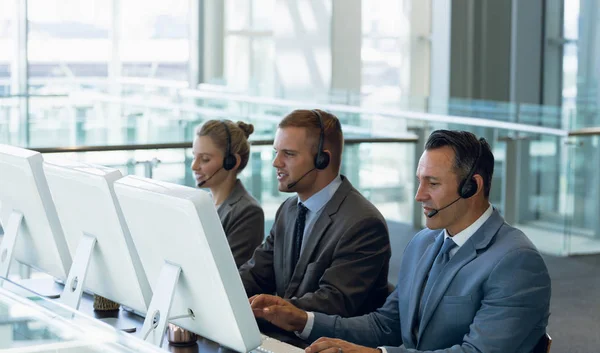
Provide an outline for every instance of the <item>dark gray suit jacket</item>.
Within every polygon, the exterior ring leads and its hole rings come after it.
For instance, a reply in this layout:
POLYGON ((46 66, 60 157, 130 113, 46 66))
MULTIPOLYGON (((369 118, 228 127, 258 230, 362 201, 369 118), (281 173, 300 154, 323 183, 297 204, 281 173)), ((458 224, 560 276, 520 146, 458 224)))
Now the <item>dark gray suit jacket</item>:
POLYGON ((291 197, 284 202, 277 211, 274 224, 264 243, 255 252, 253 258, 240 269, 240 274, 248 296, 262 293, 275 294, 284 298, 302 309, 345 316, 354 316, 370 312, 381 306, 387 296, 387 278, 391 253, 386 223, 379 211, 354 188, 346 178, 342 176, 342 183, 331 199, 324 207, 313 227, 312 233, 304 244, 302 252, 295 269, 291 268, 293 232, 297 211, 297 196, 291 197))
POLYGON ((550 278, 544 261, 535 247, 521 231, 508 225, 495 209, 492 215, 479 230, 475 232, 450 260, 440 274, 425 304, 420 323, 417 319, 420 298, 426 277, 444 238, 444 232, 426 229, 418 233, 407 246, 401 264, 398 285, 383 307, 373 313, 361 317, 346 319, 316 313, 313 329, 309 339, 314 340, 322 336, 339 338, 367 346, 386 346, 388 353, 427 352, 512 353, 520 352, 529 353, 544 333, 548 323, 551 288, 550 278))
POLYGON ((255 249, 261 244, 264 239, 264 214, 262 209, 258 202, 247 192, 239 179, 238 179, 233 190, 229 196, 217 210, 220 219, 235 261, 238 268, 250 259, 255 249))

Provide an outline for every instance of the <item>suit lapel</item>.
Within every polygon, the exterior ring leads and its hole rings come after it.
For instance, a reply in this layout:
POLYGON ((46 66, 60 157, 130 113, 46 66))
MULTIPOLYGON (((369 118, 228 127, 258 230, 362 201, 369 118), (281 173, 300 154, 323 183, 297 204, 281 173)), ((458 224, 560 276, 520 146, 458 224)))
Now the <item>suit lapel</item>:
MULTIPOLYGON (((410 287, 409 298, 408 315, 410 326, 410 339, 417 339, 413 337, 414 327, 418 314, 421 296, 426 277, 428 274, 434 260, 442 245, 444 237, 443 231, 433 238, 432 236, 432 242, 426 249, 419 261, 410 287)), ((414 347, 416 347, 416 342, 412 342, 414 347)))
POLYGON ((457 272, 464 266, 476 257, 476 253, 475 249, 471 243, 467 241, 450 260, 440 274, 437 280, 433 285, 428 299, 424 306, 422 318, 421 317, 418 334, 418 339, 420 339, 424 329, 431 318, 440 301, 457 272))
MULTIPOLYGON (((303 279, 306 269, 321 239, 324 235, 332 222, 331 216, 337 213, 343 201, 352 188, 352 186, 348 180, 342 176, 342 183, 332 197, 327 203, 312 228, 311 235, 304 234, 304 238, 308 236, 307 242, 303 244, 303 248, 299 259, 295 269, 291 275, 291 279, 285 293, 285 298, 292 297, 303 279)), ((290 244, 286 245, 286 257, 290 260, 293 237, 293 228, 295 224, 295 216, 294 216, 290 236, 286 237, 286 241, 290 244)), ((297 205, 294 205, 294 215, 296 211, 297 205)))
POLYGON ((292 275, 292 278, 286 291, 286 297, 291 297, 295 292, 302 280, 312 254, 319 243, 320 240, 325 233, 331 222, 331 218, 327 214, 321 213, 312 230, 312 233, 307 242, 305 243, 296 267, 292 275))
POLYGON ((445 293, 447 289, 460 269, 477 257, 478 251, 487 248, 494 237, 504 222, 503 218, 499 214, 495 209, 490 217, 466 242, 449 261, 438 277, 437 281, 432 288, 428 299, 423 310, 423 314, 420 323, 417 342, 418 341, 445 293))

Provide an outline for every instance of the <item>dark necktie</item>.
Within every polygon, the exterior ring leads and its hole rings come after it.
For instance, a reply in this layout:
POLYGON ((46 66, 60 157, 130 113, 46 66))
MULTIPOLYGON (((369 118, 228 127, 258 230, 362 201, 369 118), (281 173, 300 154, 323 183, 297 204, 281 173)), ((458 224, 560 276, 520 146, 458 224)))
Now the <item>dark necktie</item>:
POLYGON ((294 231, 292 259, 292 272, 293 272, 300 256, 306 219, 306 215, 308 210, 302 203, 298 203, 298 207, 297 214, 294 231))
POLYGON ((439 251, 431 267, 427 281, 421 297, 419 310, 419 317, 422 316, 423 311, 425 304, 427 301, 432 288, 436 281, 440 273, 450 259, 450 250, 457 245, 450 237, 446 237, 444 242, 439 251))

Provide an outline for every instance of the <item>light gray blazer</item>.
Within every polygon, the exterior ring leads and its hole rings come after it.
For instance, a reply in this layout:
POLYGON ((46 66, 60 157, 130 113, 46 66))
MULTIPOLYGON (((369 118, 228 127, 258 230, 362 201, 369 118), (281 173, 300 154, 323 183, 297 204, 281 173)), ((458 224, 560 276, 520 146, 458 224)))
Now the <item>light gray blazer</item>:
POLYGON ((286 200, 277 211, 274 224, 264 243, 256 250, 251 260, 240 268, 240 274, 248 296, 261 293, 276 294, 286 299, 302 309, 345 316, 352 316, 371 312, 383 304, 388 293, 387 280, 391 253, 387 227, 384 219, 377 209, 356 190, 346 178, 342 175, 342 183, 318 217, 305 243, 296 267, 291 267, 293 236, 297 212, 297 197, 293 196, 286 200))
POLYGON ((217 211, 237 266, 238 268, 250 259, 255 249, 261 244, 264 239, 264 214, 262 209, 258 202, 248 193, 239 179, 238 179, 233 190, 217 211))
POLYGON ((536 248, 521 231, 507 224, 495 209, 493 214, 484 224, 454 255, 440 274, 425 305, 420 325, 416 326, 421 291, 430 267, 436 255, 436 250, 444 237, 443 231, 424 230, 418 233, 407 246, 401 264, 398 285, 381 309, 369 315, 348 319, 317 314, 310 339, 314 340, 322 336, 339 338, 367 346, 387 346, 388 353, 413 352, 479 352, 494 353, 531 352, 545 330, 548 323, 551 283, 545 263, 536 248))

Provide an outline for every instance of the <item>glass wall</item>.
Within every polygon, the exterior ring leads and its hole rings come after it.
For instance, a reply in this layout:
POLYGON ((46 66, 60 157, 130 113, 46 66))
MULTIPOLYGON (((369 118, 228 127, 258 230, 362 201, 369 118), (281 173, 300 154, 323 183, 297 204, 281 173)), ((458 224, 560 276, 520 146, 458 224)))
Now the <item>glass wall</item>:
POLYGON ((119 58, 122 65, 121 76, 132 77, 154 78, 186 81, 188 73, 188 62, 190 51, 188 38, 189 33, 190 0, 176 0, 165 2, 159 1, 126 0, 118 2, 119 6, 118 13, 115 14, 119 20, 118 29, 118 39, 119 58))
POLYGON ((378 92, 391 92, 401 95, 409 95, 410 71, 410 26, 411 22, 410 13, 411 0, 404 0, 398 1, 374 0, 372 1, 362 1, 362 48, 361 52, 362 66, 362 83, 361 92, 368 95, 378 92))
MULTIPOLYGON (((15 57, 16 45, 15 37, 16 33, 16 24, 14 20, 16 12, 16 2, 11 0, 0 0, 0 84, 0 96, 4 96, 10 94, 12 64, 15 57)), ((2 114, 2 110, 0 108, 0 114, 2 114)), ((0 116, 0 120, 4 117, 0 116)))
POLYGON ((28 65, 30 93, 43 94, 55 94, 68 92, 76 88, 78 79, 92 79, 104 78, 108 76, 109 64, 111 60, 111 23, 112 13, 110 3, 102 0, 28 0, 27 14, 28 24, 28 65))
POLYGON ((564 9, 563 20, 563 41, 562 93, 563 107, 574 108, 575 112, 571 118, 570 128, 579 128, 600 125, 600 116, 597 108, 600 97, 599 85, 600 81, 600 63, 597 59, 600 55, 600 26, 598 26, 598 18, 600 14, 600 3, 595 0, 580 0, 568 1, 563 2, 564 9))
POLYGON ((239 91, 262 95, 273 95, 275 84, 274 54, 275 46, 273 35, 273 19, 275 8, 275 0, 226 0, 225 7, 225 29, 224 82, 228 87, 239 91))
POLYGON ((122 118, 128 114, 139 114, 139 109, 133 112, 122 112, 114 105, 92 103, 87 99, 73 98, 83 92, 102 92, 117 96, 126 94, 138 98, 153 85, 181 88, 187 86, 190 52, 198 50, 198 44, 190 41, 190 17, 196 15, 190 11, 193 0, 177 0, 166 3, 129 0, 18 0, 0 0, 0 135, 3 141, 14 144, 40 147, 54 145, 59 141, 65 145, 75 145, 87 142, 104 144, 121 140, 120 131, 125 124, 122 118), (111 118, 116 129, 94 139, 85 132, 92 126, 111 118), (22 94, 17 98, 9 95, 22 94), (154 79, 161 79, 158 85, 154 79))
POLYGON ((198 49, 194 43, 190 49, 189 33, 191 0, 177 0, 166 3, 153 1, 147 2, 136 0, 81 0, 27 0, 27 43, 17 43, 16 28, 21 9, 15 8, 20 1, 1 0, 0 17, 0 94, 5 95, 9 85, 7 79, 19 48, 27 46, 27 60, 29 79, 29 92, 38 95, 63 94, 81 90, 106 90, 121 77, 157 78, 171 80, 187 81, 190 52, 198 49))
POLYGON ((563 28, 563 36, 565 39, 565 44, 563 47, 562 84, 562 96, 563 106, 568 107, 574 107, 577 95, 577 83, 578 79, 577 74, 578 63, 577 42, 579 35, 579 22, 580 0, 571 0, 569 1, 564 1, 563 28))
MULTIPOLYGON (((562 25, 563 35, 559 42, 562 46, 562 66, 561 70, 562 100, 563 111, 567 114, 568 128, 573 130, 583 128, 600 126, 600 113, 598 109, 600 76, 600 27, 597 20, 600 15, 600 3, 595 0, 562 0, 562 25)), ((568 189, 567 199, 562 200, 572 207, 568 225, 573 239, 572 248, 580 248, 593 239, 600 239, 598 212, 600 196, 600 177, 597 171, 600 160, 597 136, 576 138, 563 146, 565 159, 569 164, 567 180, 563 181, 568 189)))

